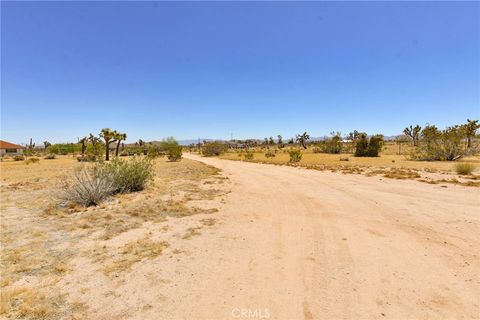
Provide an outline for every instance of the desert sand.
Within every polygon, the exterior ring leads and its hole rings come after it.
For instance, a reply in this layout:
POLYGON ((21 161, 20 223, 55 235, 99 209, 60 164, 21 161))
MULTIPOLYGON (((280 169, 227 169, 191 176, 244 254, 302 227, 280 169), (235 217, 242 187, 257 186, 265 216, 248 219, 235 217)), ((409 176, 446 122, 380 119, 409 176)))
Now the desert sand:
POLYGON ((54 160, 37 165, 11 164, 3 173, 2 201, 3 208, 2 235, 10 246, 6 253, 10 260, 27 265, 15 267, 7 290, 24 290, 39 287, 29 295, 30 304, 12 314, 49 314, 61 319, 398 319, 479 319, 480 188, 452 184, 428 184, 412 180, 400 180, 282 166, 209 158, 187 153, 181 163, 161 162, 154 186, 136 194, 122 195, 97 208, 75 208, 57 213, 48 211, 47 185, 55 185, 52 168, 74 167, 74 159, 54 160), (185 203, 206 208, 197 212, 183 213, 185 203), (215 176, 213 169, 191 160, 196 160, 221 169, 220 176, 215 176), (23 248, 16 257, 11 254, 15 248, 23 248), (44 292, 47 298, 39 301, 38 292, 44 292), (18 174, 10 174, 16 166, 18 174))
POLYGON ((195 238, 199 250, 182 266, 183 273, 171 274, 176 287, 164 291, 170 303, 166 303, 162 315, 169 318, 239 318, 253 316, 281 319, 443 319, 478 318, 480 295, 479 276, 480 220, 479 216, 480 200, 478 189, 459 186, 426 185, 415 181, 402 181, 355 175, 345 175, 286 167, 238 162, 187 155, 188 158, 198 160, 221 169, 232 181, 232 191, 225 206, 220 213, 224 222, 213 235, 195 238))

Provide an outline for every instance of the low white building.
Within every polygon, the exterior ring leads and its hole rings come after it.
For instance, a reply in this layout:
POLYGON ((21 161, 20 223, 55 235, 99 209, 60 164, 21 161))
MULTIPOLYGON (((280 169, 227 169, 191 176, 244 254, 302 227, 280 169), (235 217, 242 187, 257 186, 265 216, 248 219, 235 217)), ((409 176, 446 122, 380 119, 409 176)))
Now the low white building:
POLYGON ((0 140, 0 156, 10 155, 12 156, 19 155, 23 154, 23 150, 26 148, 19 145, 0 140))

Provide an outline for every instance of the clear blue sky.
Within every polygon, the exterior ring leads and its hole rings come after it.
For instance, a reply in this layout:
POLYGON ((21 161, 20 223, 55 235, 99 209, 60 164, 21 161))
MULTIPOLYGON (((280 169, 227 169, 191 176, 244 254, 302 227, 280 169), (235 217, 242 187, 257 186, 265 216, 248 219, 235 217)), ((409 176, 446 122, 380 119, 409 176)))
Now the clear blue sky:
POLYGON ((55 142, 75 140, 80 136, 108 127, 129 133, 129 142, 140 138, 150 140, 172 135, 179 139, 196 138, 231 138, 264 137, 279 134, 288 137, 306 130, 313 136, 323 136, 336 129, 344 133, 356 129, 370 133, 399 134, 406 125, 432 123, 442 126, 463 122, 467 118, 479 118, 480 94, 480 2, 300 2, 1 2, 1 135, 4 140, 21 143, 32 137, 39 143, 44 140, 55 142))

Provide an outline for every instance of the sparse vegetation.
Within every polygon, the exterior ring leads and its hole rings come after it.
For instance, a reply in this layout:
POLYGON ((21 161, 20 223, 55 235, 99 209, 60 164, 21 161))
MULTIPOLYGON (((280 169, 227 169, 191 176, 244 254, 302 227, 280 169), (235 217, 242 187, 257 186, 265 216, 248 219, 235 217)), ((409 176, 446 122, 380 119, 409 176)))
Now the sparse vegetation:
POLYGON ((251 151, 249 150, 245 152, 244 157, 245 160, 250 161, 254 159, 254 153, 251 151))
POLYGON ((152 181, 154 177, 153 164, 152 160, 148 158, 134 157, 128 160, 115 159, 108 163, 97 164, 96 169, 101 176, 109 177, 112 176, 114 183, 114 191, 119 193, 136 192, 144 189, 148 182, 152 181))
POLYGON ((224 143, 220 142, 207 142, 202 146, 201 151, 204 156, 218 156, 224 153, 228 150, 228 145, 224 143))
POLYGON ((265 157, 268 158, 272 158, 276 156, 275 152, 271 151, 273 150, 269 150, 265 153, 265 157))
POLYGON ((342 142, 341 133, 339 132, 333 132, 331 133, 332 137, 324 141, 322 145, 321 151, 326 153, 337 154, 341 153, 342 149, 342 142))
POLYGON ((52 153, 48 154, 43 158, 49 160, 53 159, 56 159, 56 155, 52 153))
POLYGON ((475 165, 471 163, 465 162, 460 162, 456 164, 455 167, 456 172, 460 175, 471 175, 475 170, 475 165))
POLYGON ((378 157, 380 151, 381 151, 383 144, 383 135, 375 135, 369 138, 366 133, 359 133, 355 141, 355 157, 378 157))
POLYGON ((29 157, 31 158, 27 158, 25 161, 25 164, 30 165, 28 164, 39 163, 40 161, 40 159, 36 157, 29 157))
POLYGON ((457 160, 469 153, 476 150, 472 147, 468 147, 468 141, 466 145, 464 142, 468 138, 465 130, 465 126, 456 125, 448 127, 444 130, 439 130, 435 125, 427 125, 421 132, 421 139, 419 142, 417 147, 411 152, 411 158, 415 160, 434 161, 432 160, 443 161, 452 161, 457 160))
POLYGON ((84 167, 74 171, 73 178, 62 181, 62 187, 63 191, 60 196, 61 199, 79 204, 85 206, 97 205, 106 198, 114 193, 116 189, 113 173, 107 173, 96 166, 92 168, 88 167, 84 167))
POLYGON ((291 163, 295 163, 299 162, 302 158, 302 152, 298 149, 292 149, 288 151, 288 153, 290 158, 289 162, 291 163))
POLYGON ((85 206, 98 205, 102 200, 115 193, 120 193, 133 192, 143 190, 146 184, 153 179, 154 174, 151 160, 147 158, 140 159, 135 157, 128 161, 119 159, 115 159, 107 163, 97 163, 91 167, 84 167, 74 172, 73 179, 66 179, 63 183, 62 189, 64 190, 61 197, 65 200, 81 204, 85 206))
POLYGON ((21 155, 15 155, 13 158, 14 161, 21 161, 25 160, 25 156, 21 155))

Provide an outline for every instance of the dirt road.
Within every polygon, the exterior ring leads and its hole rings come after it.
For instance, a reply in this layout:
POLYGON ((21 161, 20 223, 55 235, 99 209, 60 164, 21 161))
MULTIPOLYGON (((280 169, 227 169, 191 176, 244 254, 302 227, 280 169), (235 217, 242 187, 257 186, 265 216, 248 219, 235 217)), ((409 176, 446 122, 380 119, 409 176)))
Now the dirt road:
POLYGON ((191 242, 196 249, 181 266, 177 265, 163 271, 164 276, 170 274, 173 285, 161 291, 165 299, 163 315, 168 318, 250 319, 255 318, 286 319, 443 319, 478 318, 480 295, 479 275, 480 221, 479 214, 480 200, 478 188, 455 186, 428 185, 424 183, 342 174, 269 165, 263 165, 186 155, 187 158, 198 160, 222 169, 232 182, 232 191, 219 215, 222 222, 214 232, 196 238, 191 242))

